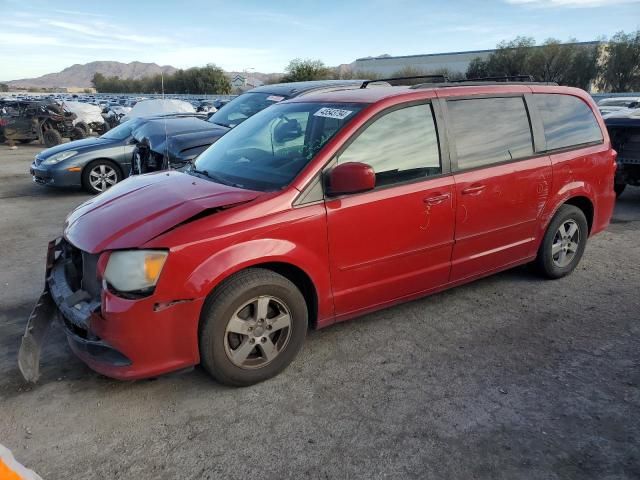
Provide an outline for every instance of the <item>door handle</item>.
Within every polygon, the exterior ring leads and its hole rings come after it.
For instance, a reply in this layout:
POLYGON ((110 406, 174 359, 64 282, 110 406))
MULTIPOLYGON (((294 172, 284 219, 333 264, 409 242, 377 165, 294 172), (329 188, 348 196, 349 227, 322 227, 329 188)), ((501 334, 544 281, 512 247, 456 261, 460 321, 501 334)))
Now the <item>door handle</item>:
POLYGON ((465 188, 460 192, 464 195, 469 195, 478 194, 485 190, 486 186, 487 185, 476 185, 465 188))
POLYGON ((442 203, 451 197, 449 193, 444 193, 446 194, 437 194, 433 196, 425 198, 423 201, 429 205, 437 205, 442 203))

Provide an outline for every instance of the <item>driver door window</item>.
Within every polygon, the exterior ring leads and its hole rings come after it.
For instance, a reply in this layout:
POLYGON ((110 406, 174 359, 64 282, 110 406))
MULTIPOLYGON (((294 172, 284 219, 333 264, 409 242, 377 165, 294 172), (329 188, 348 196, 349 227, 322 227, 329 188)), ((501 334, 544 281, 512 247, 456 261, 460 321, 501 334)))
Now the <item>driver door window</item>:
POLYGON ((438 140, 431 104, 424 104, 404 108, 387 113, 373 122, 338 156, 337 163, 356 162, 366 163, 372 167, 376 175, 376 187, 400 183, 435 175, 442 173, 438 140))

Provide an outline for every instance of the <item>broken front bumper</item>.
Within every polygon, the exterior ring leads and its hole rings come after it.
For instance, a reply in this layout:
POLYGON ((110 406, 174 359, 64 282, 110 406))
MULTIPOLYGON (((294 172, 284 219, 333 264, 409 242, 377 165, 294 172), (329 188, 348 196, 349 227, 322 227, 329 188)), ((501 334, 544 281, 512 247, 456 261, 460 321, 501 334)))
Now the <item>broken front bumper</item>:
POLYGON ((92 369, 106 376, 124 380, 129 380, 150 377, 189 367, 199 363, 198 339, 197 335, 199 318, 204 298, 175 301, 173 297, 154 295, 138 299, 123 298, 108 290, 103 289, 97 281, 96 267, 99 256, 82 252, 63 239, 50 242, 48 250, 45 288, 29 319, 19 355, 20 370, 26 380, 34 382, 38 379, 40 354, 50 324, 56 316, 66 335, 70 346, 74 353, 92 369))
POLYGON ((72 290, 66 279, 65 269, 71 260, 64 255, 64 240, 59 238, 49 243, 47 253, 45 287, 29 318, 19 351, 18 362, 19 368, 25 380, 35 383, 39 377, 40 353, 50 326, 54 319, 59 319, 72 349, 79 355, 83 354, 98 361, 117 367, 131 365, 130 360, 93 334, 89 327, 91 318, 100 308, 100 299, 93 296, 83 289, 72 290))

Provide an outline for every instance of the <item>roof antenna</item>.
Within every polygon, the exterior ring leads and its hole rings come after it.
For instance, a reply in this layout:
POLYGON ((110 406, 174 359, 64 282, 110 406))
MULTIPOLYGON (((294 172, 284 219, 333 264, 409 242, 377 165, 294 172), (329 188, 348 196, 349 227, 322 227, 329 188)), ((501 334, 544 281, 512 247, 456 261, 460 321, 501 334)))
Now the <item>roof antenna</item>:
MULTIPOLYGON (((165 154, 162 160, 162 166, 163 168, 166 160, 166 167, 167 171, 170 168, 169 155, 168 137, 167 130, 167 118, 166 111, 164 116, 163 114, 163 121, 165 133, 165 154)), ((165 97, 164 84, 164 73, 162 69, 161 74, 161 88, 163 103, 163 108, 165 107, 164 102, 165 97)))

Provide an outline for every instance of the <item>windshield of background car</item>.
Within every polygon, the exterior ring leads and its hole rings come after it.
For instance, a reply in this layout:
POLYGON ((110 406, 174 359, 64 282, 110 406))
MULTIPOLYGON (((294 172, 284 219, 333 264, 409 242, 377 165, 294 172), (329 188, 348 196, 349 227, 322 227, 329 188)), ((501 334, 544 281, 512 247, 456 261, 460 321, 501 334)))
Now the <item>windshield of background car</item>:
POLYGON ((132 120, 119 125, 103 134, 101 138, 113 140, 124 140, 130 136, 133 129, 138 126, 140 122, 137 122, 132 120))
POLYGON ((266 93, 245 93, 235 98, 218 111, 211 116, 207 121, 220 125, 231 128, 235 127, 250 117, 271 105, 287 98, 285 96, 266 93))
POLYGON ((222 183, 252 190, 267 191, 278 190, 289 184, 331 138, 356 116, 366 104, 292 103, 284 103, 265 109, 225 135, 199 156, 194 168, 205 173, 215 181, 222 183))

